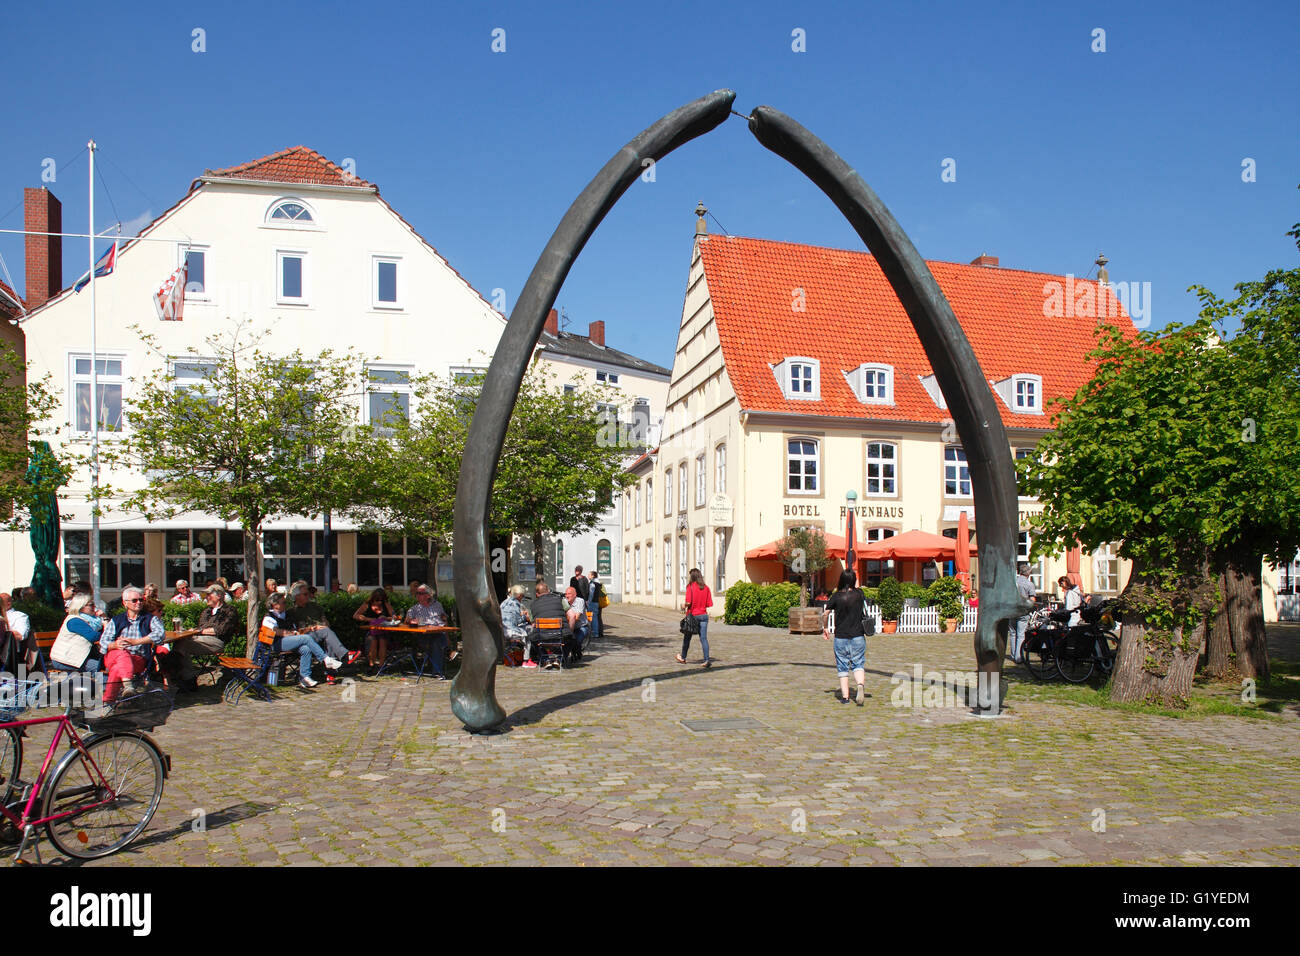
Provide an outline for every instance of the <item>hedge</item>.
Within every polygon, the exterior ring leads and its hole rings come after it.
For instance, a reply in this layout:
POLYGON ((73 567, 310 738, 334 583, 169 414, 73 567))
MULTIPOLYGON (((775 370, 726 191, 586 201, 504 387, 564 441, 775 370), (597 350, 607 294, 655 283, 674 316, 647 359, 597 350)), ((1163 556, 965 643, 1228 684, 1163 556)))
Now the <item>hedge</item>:
POLYGON ((724 623, 741 625, 760 624, 771 627, 788 627, 788 609, 799 605, 800 589, 797 584, 786 582, 771 584, 757 584, 749 582, 738 582, 726 591, 724 623))
POLYGON ((766 594, 763 605, 761 623, 769 627, 789 627, 788 612, 790 608, 800 606, 800 585, 788 582, 784 582, 765 586, 766 594))

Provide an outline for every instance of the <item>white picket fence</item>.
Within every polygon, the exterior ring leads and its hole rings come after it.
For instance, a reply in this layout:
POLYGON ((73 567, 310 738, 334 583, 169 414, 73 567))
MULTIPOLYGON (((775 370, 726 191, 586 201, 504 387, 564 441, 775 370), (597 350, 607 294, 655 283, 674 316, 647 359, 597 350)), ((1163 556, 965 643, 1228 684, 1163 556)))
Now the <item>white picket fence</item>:
MULTIPOLYGON (((942 632, 942 625, 937 607, 926 607, 922 608, 904 607, 900 617, 897 633, 909 634, 942 632)), ((958 626, 958 632, 974 632, 976 628, 978 609, 965 606, 961 621, 958 626)), ((880 629, 881 616, 878 606, 867 604, 867 613, 876 620, 878 633, 880 629)))

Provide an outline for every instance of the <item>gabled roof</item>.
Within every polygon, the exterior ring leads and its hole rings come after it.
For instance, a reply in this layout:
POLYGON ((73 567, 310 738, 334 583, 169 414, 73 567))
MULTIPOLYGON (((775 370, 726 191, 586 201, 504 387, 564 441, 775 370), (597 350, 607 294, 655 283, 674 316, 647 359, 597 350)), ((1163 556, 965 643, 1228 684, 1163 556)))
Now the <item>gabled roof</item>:
MULTIPOLYGON (((940 423, 950 416, 930 396, 919 379, 932 375, 930 364, 907 315, 872 254, 742 237, 708 236, 699 241, 703 266, 727 371, 742 410, 805 415, 940 423), (819 400, 786 399, 771 367, 794 355, 816 359, 821 367, 819 400), (894 368, 894 405, 861 403, 844 376, 865 363, 884 363, 894 368), (792 310, 793 297, 802 289, 804 311, 792 310)), ((1130 318, 1111 293, 1096 282, 1042 273, 929 261, 928 265, 971 343, 987 380, 997 383, 1019 373, 1042 376, 1042 403, 1075 393, 1092 375, 1096 363, 1083 357, 1095 347, 1096 315, 1108 315, 1113 303, 1115 317, 1107 320, 1136 335, 1130 318), (1075 316, 1067 298, 1063 316, 1046 315, 1047 283, 1059 283, 1062 288, 1090 286, 1098 304, 1091 315, 1075 316)), ((1000 397, 994 397, 1007 427, 1047 429, 1051 415, 1012 413, 1000 397)))
POLYGON ((22 314, 25 309, 25 301, 7 284, 0 279, 0 314, 8 314, 16 317, 22 314))
POLYGON ((305 185, 341 186, 374 189, 374 185, 347 172, 312 149, 299 145, 235 166, 217 170, 206 170, 203 177, 305 185))
POLYGON ((671 370, 608 346, 595 345, 587 336, 561 331, 554 335, 544 330, 538 344, 539 351, 559 357, 569 357, 600 364, 620 367, 635 371, 669 377, 671 370))

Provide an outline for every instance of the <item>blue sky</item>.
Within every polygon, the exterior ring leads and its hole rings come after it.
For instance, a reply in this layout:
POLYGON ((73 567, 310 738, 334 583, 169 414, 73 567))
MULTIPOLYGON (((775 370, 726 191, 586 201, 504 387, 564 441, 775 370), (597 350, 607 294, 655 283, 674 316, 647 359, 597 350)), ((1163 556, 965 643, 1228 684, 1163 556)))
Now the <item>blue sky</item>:
MULTIPOLYGON (((4 71, 5 149, 0 154, 0 228, 22 228, 21 187, 41 185, 42 160, 54 157, 67 230, 85 231, 86 159, 63 166, 92 136, 101 146, 96 225, 153 217, 179 198, 204 169, 233 165, 300 143, 355 166, 482 293, 504 287, 509 307, 569 203, 604 162, 640 130, 678 105, 721 87, 736 89, 738 112, 766 103, 792 115, 843 155, 879 194, 927 258, 963 262, 986 252, 1008 267, 1087 276, 1099 250, 1110 258, 1111 280, 1150 284, 1152 326, 1194 318, 1193 282, 1227 294, 1233 284, 1297 262, 1286 230, 1300 218, 1300 84, 1294 64, 1300 9, 1296 4, 834 4, 758 2, 737 5, 659 2, 637 6, 594 3, 389 4, 385 3, 61 4, 54 15, 30 3, 8 12, 4 71), (956 182, 940 181, 945 158, 956 160, 956 182), (1255 160, 1256 182, 1242 182, 1242 161, 1255 160), (505 29, 505 53, 490 49, 495 28, 505 29), (1105 29, 1106 52, 1092 52, 1095 28, 1105 29), (193 52, 193 29, 205 30, 206 52, 193 52), (805 31, 806 53, 791 50, 796 28, 805 31)), ((732 234, 858 249, 862 244, 818 190, 754 140, 741 119, 735 118, 659 163, 654 183, 637 182, 596 233, 558 297, 576 332, 604 319, 609 344, 670 366, 681 309, 697 200, 732 234)), ((20 291, 25 287, 21 238, 2 235, 0 250, 20 291)), ((65 283, 84 272, 84 240, 65 243, 65 283)))

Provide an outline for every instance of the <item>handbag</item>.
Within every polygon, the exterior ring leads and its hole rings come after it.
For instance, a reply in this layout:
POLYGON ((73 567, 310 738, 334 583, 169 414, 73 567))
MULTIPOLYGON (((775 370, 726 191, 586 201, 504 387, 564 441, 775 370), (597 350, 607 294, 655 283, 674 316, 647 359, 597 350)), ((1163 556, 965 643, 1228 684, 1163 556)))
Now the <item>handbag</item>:
POLYGON ((680 632, 685 636, 695 635, 699 633, 699 623, 693 615, 687 614, 682 619, 679 625, 680 632))

